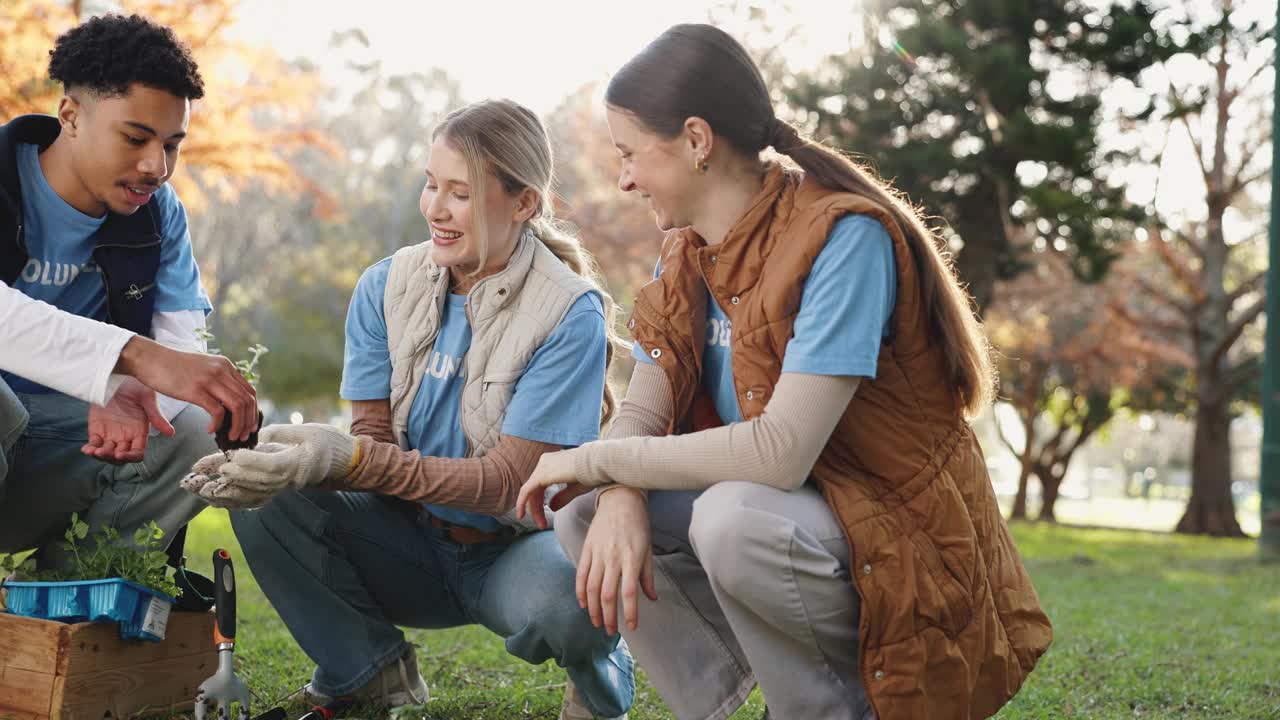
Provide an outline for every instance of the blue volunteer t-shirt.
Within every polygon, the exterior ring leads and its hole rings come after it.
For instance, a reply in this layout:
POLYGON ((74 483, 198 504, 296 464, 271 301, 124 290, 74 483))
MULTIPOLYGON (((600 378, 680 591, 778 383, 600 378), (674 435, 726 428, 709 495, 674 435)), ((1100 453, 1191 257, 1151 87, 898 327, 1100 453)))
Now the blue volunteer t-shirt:
MULTIPOLYGON (((106 296, 101 272, 93 261, 94 235, 106 220, 85 215, 62 199, 49 184, 39 163, 38 147, 32 143, 17 146, 17 161, 22 196, 25 242, 29 259, 12 286, 28 296, 80 316, 107 321, 106 296)), ((156 203, 161 224, 161 259, 156 281, 155 312, 194 310, 211 311, 212 307, 200 281, 199 271, 193 255, 185 210, 171 187, 166 184, 154 193, 150 202, 156 203)), ((43 394, 56 392, 49 388, 3 372, 3 379, 15 392, 43 394)))
MULTIPOLYGON (((896 273, 892 240, 882 225, 870 216, 847 215, 836 222, 804 285, 791 340, 784 351, 783 372, 875 378, 881 340, 888 336, 896 294, 896 273)), ((710 389, 718 414, 725 423, 740 422, 742 418, 733 381, 731 362, 732 323, 708 292, 707 340, 705 345, 702 384, 710 389)), ((635 343, 632 354, 639 362, 654 363, 642 347, 635 343)))
MULTIPOLYGON (((502 426, 502 434, 569 447, 598 439, 607 344, 602 303, 597 293, 588 293, 574 303, 562 321, 532 357, 518 380, 502 426)), ((440 330, 427 361, 423 381, 410 406, 407 429, 410 446, 425 456, 453 458, 467 457, 468 447, 461 425, 460 400, 465 381, 465 356, 473 339, 466 313, 467 295, 448 295, 440 330)), ((344 367, 340 395, 346 400, 374 400, 390 398, 391 369, 383 301, 391 261, 388 257, 366 270, 354 291, 347 318, 344 367)), ((466 525, 493 532, 503 526, 492 516, 428 504, 431 513, 449 522, 466 525)))

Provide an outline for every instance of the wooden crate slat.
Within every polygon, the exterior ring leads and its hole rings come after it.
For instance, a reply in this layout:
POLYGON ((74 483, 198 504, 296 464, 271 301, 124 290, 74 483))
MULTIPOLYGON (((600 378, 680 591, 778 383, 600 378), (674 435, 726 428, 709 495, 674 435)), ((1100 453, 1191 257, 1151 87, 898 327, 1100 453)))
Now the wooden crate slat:
POLYGON ((13 711, 0 708, 0 720, 51 720, 47 714, 39 714, 13 711))
POLYGON ((100 720, 105 710, 111 710, 116 717, 124 717, 141 710, 188 709, 192 707, 198 686, 217 669, 216 652, 210 651, 181 658, 173 658, 100 670, 90 673, 68 675, 63 682, 60 695, 55 693, 55 706, 62 709, 64 720, 84 716, 100 720))
POLYGON ((164 641, 158 643, 121 640, 115 624, 102 623, 98 624, 87 623, 71 626, 65 665, 67 675, 74 675, 118 667, 123 662, 131 665, 152 662, 168 658, 187 656, 214 649, 213 634, 214 619, 212 613, 184 613, 175 612, 170 615, 164 641))
POLYGON ((60 638, 67 625, 0 612, 0 668, 17 668, 51 675, 56 674, 60 638))
POLYGON ((47 714, 51 712, 51 701, 55 675, 9 667, 0 672, 0 709, 26 712, 47 714))

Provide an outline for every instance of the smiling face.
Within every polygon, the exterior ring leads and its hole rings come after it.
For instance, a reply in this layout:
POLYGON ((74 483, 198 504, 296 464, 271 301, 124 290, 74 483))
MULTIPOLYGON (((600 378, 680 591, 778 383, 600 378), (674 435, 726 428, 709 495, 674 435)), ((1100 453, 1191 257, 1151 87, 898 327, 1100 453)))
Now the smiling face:
POLYGON ((607 120, 611 136, 621 158, 621 165, 618 186, 623 192, 636 192, 648 201, 659 228, 664 231, 691 225, 702 190, 699 186, 687 142, 681 136, 671 139, 665 139, 640 125, 631 113, 610 105, 607 109, 607 120))
POLYGON ((176 168, 181 144, 188 131, 190 102, 166 91, 135 84, 122 95, 99 96, 88 92, 74 92, 63 100, 59 115, 69 142, 71 168, 76 181, 66 201, 87 214, 100 216, 106 212, 129 215, 146 204, 157 189, 171 178, 176 168))
POLYGON ((443 132, 433 142, 426 172, 426 181, 420 200, 421 214, 430 223, 433 262, 451 270, 456 282, 462 284, 464 277, 473 276, 473 282, 504 267, 516 245, 523 223, 532 213, 531 203, 537 198, 528 190, 514 195, 508 193, 494 172, 485 172, 478 180, 484 187, 478 192, 466 157, 443 132), (482 257, 486 257, 484 269, 480 267, 482 257), (484 207, 477 207, 478 196, 484 207))

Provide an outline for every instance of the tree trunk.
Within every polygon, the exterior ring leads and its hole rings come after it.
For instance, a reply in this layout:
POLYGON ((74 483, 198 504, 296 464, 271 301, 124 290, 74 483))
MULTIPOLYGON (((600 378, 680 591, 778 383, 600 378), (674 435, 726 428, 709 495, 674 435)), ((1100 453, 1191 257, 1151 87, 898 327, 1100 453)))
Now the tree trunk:
POLYGON ((1056 518, 1054 512, 1056 501, 1059 496, 1059 492, 1065 473, 1061 475, 1055 474, 1051 469, 1047 469, 1040 476, 1042 488, 1042 502, 1038 516, 1038 520, 1052 523, 1056 523, 1056 518))
MULTIPOLYGON (((1226 188, 1225 140, 1231 99, 1228 88, 1227 36, 1224 32, 1220 37, 1218 58, 1215 63, 1217 108, 1213 155, 1206 176, 1208 213, 1200 279, 1202 314, 1192 318, 1192 341, 1197 361, 1195 373, 1198 392, 1192 460, 1191 497, 1175 532, 1233 537, 1245 537, 1237 521, 1231 489, 1230 417, 1222 370, 1232 339, 1226 336, 1231 302, 1224 291, 1228 249, 1223 232, 1223 218, 1230 201, 1226 188)), ((1231 6, 1228 2, 1224 7, 1224 23, 1231 6)))
POLYGON ((1234 537, 1246 537, 1236 518, 1234 502, 1231 492, 1231 458, 1229 437, 1230 417, 1225 401, 1199 405, 1196 417, 1192 459, 1191 496, 1186 509, 1175 530, 1179 533, 1234 537))
POLYGON ((1010 514, 1010 519, 1016 519, 1025 520, 1027 517, 1027 494, 1029 475, 1025 467, 1020 474, 1018 486, 1010 514))
MULTIPOLYGON (((1010 515, 1010 519, 1027 519, 1027 500, 1029 477, 1031 473, 1035 420, 1037 413, 1035 391, 1029 388, 1034 387, 1029 383, 1022 410, 1024 419, 1024 433, 1025 443, 1021 459, 1020 475, 1016 494, 1010 515)), ((1036 378, 1038 387, 1039 376, 1037 374, 1036 378)))

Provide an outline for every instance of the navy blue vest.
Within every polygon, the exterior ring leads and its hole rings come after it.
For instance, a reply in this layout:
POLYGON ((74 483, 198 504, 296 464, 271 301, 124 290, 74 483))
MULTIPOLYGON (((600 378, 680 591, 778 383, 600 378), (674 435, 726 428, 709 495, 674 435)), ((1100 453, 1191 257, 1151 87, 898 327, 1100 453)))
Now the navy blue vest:
MULTIPOLYGON (((155 280, 159 269, 161 253, 160 221, 154 202, 150 202, 131 215, 110 214, 95 235, 94 261, 100 269, 106 291, 108 322, 144 336, 150 336, 156 295, 155 280)), ((56 117, 26 114, 0 127, 0 281, 13 285, 29 259, 23 237, 22 197, 17 162, 17 145, 34 144, 43 149, 51 145, 61 131, 56 117)))

